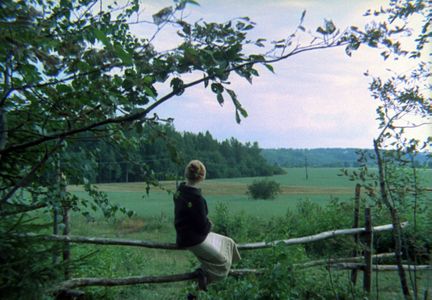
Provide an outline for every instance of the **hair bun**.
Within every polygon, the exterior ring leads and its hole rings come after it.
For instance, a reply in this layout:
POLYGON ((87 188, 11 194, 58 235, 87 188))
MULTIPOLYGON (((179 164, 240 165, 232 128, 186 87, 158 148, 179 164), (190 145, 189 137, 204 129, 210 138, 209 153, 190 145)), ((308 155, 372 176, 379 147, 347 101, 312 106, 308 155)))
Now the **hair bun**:
POLYGON ((206 170, 204 165, 201 161, 197 160, 193 160, 188 163, 188 164, 185 169, 185 175, 186 179, 194 183, 200 181, 204 179, 206 174, 206 170))

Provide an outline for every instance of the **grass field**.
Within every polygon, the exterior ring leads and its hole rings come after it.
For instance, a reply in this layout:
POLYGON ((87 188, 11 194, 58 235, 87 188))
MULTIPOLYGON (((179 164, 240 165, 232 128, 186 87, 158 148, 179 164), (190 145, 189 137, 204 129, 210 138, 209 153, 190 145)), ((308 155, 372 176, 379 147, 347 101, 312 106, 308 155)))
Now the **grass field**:
MULTIPOLYGON (((309 180, 305 179, 304 169, 296 168, 287 170, 287 174, 283 175, 273 176, 272 179, 280 183, 282 188, 282 194, 273 200, 250 200, 246 194, 247 185, 260 178, 244 178, 207 180, 201 185, 204 195, 207 200, 211 214, 217 202, 225 202, 231 211, 236 212, 243 211, 248 214, 266 218, 283 215, 288 208, 293 208, 299 200, 309 199, 318 203, 325 203, 333 197, 347 200, 353 197, 355 184, 345 177, 337 176, 339 169, 325 168, 309 169, 309 180)), ((169 192, 175 191, 176 182, 171 181, 161 183, 164 189, 152 188, 149 195, 145 195, 145 185, 141 183, 119 183, 101 184, 97 187, 108 194, 110 200, 133 210, 141 217, 152 217, 162 215, 171 216, 173 208, 172 196, 169 192)), ((69 190, 84 196, 81 186, 70 186, 69 190)))
MULTIPOLYGON (((281 184, 282 192, 275 200, 250 200, 246 194, 247 185, 258 178, 243 178, 206 180, 201 186, 208 203, 211 219, 218 203, 224 203, 232 214, 242 213, 267 220, 277 216, 284 216, 287 210, 295 208, 298 201, 307 199, 323 205, 333 198, 348 200, 353 199, 355 183, 342 176, 338 176, 340 169, 309 169, 309 180, 305 179, 304 169, 287 169, 287 174, 270 178, 281 184)), ((72 219, 72 234, 103 237, 116 237, 167 242, 175 242, 175 232, 172 224, 173 204, 171 192, 175 190, 176 181, 161 182, 163 189, 152 188, 149 195, 145 195, 145 185, 141 183, 115 183, 98 185, 99 190, 106 192, 110 200, 136 212, 135 216, 131 218, 119 215, 116 219, 105 220, 101 217, 89 223, 82 216, 74 215, 72 219)), ((192 255, 185 251, 166 251, 125 247, 80 245, 74 246, 73 257, 78 258, 96 250, 96 253, 85 260, 75 273, 73 277, 120 277, 136 275, 161 275, 181 273, 192 269, 197 262, 192 255)), ((89 289, 101 298, 120 299, 178 299, 184 296, 189 283, 177 283, 173 284, 147 285, 112 288, 93 288, 89 289)), ((389 295, 398 289, 396 276, 390 274, 380 277, 380 291, 389 295)), ((85 197, 82 186, 69 186, 68 190, 81 196, 85 197)), ((430 187, 432 182, 431 169, 424 177, 430 187)), ((430 272, 421 277, 427 282, 432 279, 430 272)), ((380 297, 380 299, 400 299, 393 293, 391 298, 380 297)), ((426 286, 431 290, 431 284, 427 283, 426 286)))

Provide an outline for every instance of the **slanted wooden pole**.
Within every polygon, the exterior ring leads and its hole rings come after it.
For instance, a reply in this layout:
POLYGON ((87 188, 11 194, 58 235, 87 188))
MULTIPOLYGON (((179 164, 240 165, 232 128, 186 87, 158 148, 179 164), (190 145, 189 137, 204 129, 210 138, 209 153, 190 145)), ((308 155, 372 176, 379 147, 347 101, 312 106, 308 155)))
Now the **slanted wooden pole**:
MULTIPOLYGON (((356 184, 355 190, 354 205, 354 213, 353 228, 358 228, 359 226, 359 219, 360 199, 360 194, 361 186, 360 184, 356 184)), ((352 255, 354 257, 358 256, 359 236, 359 234, 355 234, 354 237, 354 249, 352 255)), ((351 281, 354 287, 356 284, 358 271, 357 269, 353 269, 351 273, 351 281)))
MULTIPOLYGON (((53 207, 53 235, 58 235, 59 233, 59 209, 56 201, 53 207)), ((58 185, 60 185, 61 178, 60 163, 60 158, 59 154, 56 154, 56 169, 55 178, 57 182, 58 185)), ((58 260, 59 253, 57 253, 57 249, 53 254, 53 264, 57 264, 58 260)), ((60 194, 59 196, 58 194, 59 198, 60 200, 60 194)))
POLYGON ((363 280, 363 287, 364 291, 370 294, 371 290, 372 274, 372 257, 373 247, 372 243, 373 239, 372 220, 370 206, 365 209, 365 231, 364 235, 365 247, 364 255, 365 259, 365 264, 363 280))
MULTIPOLYGON (((62 220, 63 228, 63 233, 62 231, 63 236, 69 236, 70 232, 70 218, 69 213, 70 209, 70 205, 66 198, 66 180, 65 176, 61 171, 59 162, 59 174, 58 178, 59 188, 59 197, 61 205, 62 220)), ((63 255, 64 271, 64 277, 67 281, 70 277, 70 270, 69 263, 71 255, 70 246, 70 242, 66 241, 63 246, 62 257, 63 255)))
MULTIPOLYGON (((65 263, 64 276, 66 280, 70 278, 70 272, 69 263, 71 255, 70 247, 70 243, 69 242, 65 242, 63 246, 63 262, 65 263)), ((69 236, 70 232, 70 224, 69 213, 70 207, 66 204, 65 204, 62 211, 63 221, 64 226, 63 231, 63 235, 65 236, 69 236)))
MULTIPOLYGON (((57 215, 59 215, 57 206, 54 206, 53 209, 53 235, 56 236, 58 235, 59 221, 58 222, 59 216, 57 215)), ((58 254, 57 250, 53 252, 52 260, 53 264, 57 264, 58 260, 58 254)))

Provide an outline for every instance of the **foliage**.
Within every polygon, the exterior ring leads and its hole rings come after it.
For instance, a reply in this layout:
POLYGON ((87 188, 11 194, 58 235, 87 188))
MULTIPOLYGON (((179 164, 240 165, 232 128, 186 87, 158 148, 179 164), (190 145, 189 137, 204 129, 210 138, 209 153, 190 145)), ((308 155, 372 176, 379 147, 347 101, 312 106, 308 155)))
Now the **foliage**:
POLYGON ((28 299, 30 290, 33 292, 31 294, 34 299, 41 299, 46 292, 51 286, 52 282, 58 280, 63 269, 63 264, 58 261, 53 263, 53 255, 59 255, 61 249, 57 246, 44 242, 43 244, 39 238, 34 238, 30 239, 17 236, 21 231, 27 231, 38 232, 47 228, 48 224, 44 224, 39 219, 39 224, 35 224, 35 220, 27 217, 22 218, 10 217, 3 217, 0 226, 0 234, 1 238, 0 243, 0 293, 3 299, 28 299))
POLYGON ((247 187, 247 195, 248 195, 254 199, 274 199, 280 192, 281 194, 281 188, 279 183, 273 180, 265 179, 261 179, 263 180, 257 180, 247 187))
POLYGON ((233 238, 237 242, 250 240, 259 238, 262 234, 261 230, 263 222, 260 218, 252 216, 243 212, 236 214, 231 213, 226 203, 218 202, 215 208, 215 211, 212 218, 213 226, 212 230, 217 233, 233 238), (255 224, 257 226, 251 226, 251 224, 255 224))

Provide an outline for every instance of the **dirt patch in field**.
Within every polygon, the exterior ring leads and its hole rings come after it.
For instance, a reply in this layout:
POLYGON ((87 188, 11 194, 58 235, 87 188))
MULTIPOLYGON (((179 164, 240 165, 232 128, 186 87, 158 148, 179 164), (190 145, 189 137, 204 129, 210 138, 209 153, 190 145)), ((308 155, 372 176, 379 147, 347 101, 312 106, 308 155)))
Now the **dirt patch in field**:
POLYGON ((330 188, 316 187, 304 187, 301 186, 297 187, 282 187, 282 194, 330 194, 334 195, 349 194, 353 193, 353 189, 351 188, 340 188, 334 187, 330 188))
POLYGON ((122 233, 129 233, 140 232, 145 227, 145 223, 143 219, 135 218, 126 218, 118 223, 116 226, 118 231, 122 233))

